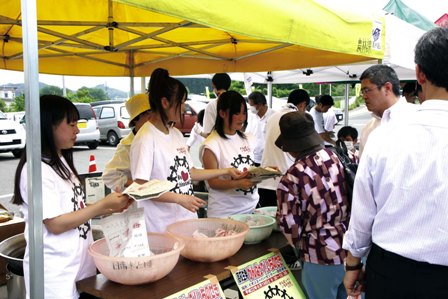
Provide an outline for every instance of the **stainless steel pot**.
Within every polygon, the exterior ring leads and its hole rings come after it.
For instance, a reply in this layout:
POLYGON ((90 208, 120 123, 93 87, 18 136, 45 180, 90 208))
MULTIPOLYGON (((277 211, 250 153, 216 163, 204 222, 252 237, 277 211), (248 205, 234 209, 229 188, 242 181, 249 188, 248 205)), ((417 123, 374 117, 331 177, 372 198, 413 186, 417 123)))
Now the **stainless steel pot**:
POLYGON ((6 276, 7 280, 7 290, 9 299, 25 299, 25 286, 23 274, 23 259, 25 251, 26 245, 26 241, 23 233, 22 233, 3 240, 0 244, 0 256, 6 260, 7 264, 7 272, 6 276))
POLYGON ((7 283, 7 287, 8 299, 25 299, 26 297, 25 284, 23 274, 22 275, 12 272, 9 265, 7 265, 7 269, 8 271, 6 275, 7 283))
POLYGON ((0 244, 0 257, 4 258, 8 265, 8 269, 15 274, 23 276, 23 259, 25 251, 26 245, 26 241, 22 232, 21 234, 15 235, 7 239, 3 240, 0 244))

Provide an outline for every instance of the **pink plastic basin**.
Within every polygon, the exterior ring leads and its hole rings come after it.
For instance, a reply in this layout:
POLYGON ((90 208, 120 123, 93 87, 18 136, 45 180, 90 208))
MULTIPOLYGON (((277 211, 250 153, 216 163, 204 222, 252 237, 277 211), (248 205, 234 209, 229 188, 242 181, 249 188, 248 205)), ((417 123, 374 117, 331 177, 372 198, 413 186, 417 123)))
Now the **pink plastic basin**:
POLYGON ((194 261, 205 262, 213 262, 222 260, 234 255, 240 249, 243 244, 245 235, 249 232, 249 228, 245 223, 231 219, 211 218, 203 218, 199 219, 195 219, 180 221, 172 224, 167 227, 167 231, 171 234, 185 242, 185 246, 181 253, 184 257, 194 261), (221 237, 213 237, 217 228, 228 230, 233 230, 237 233, 233 235, 221 237), (192 235, 196 230, 210 237, 207 238, 194 238, 192 235))
POLYGON ((98 269, 105 277, 115 282, 127 285, 134 285, 152 282, 160 279, 167 275, 174 267, 178 261, 180 252, 184 247, 184 242, 168 234, 148 233, 148 240, 150 249, 153 255, 142 257, 113 257, 109 256, 109 251, 105 238, 93 242, 89 248, 89 253, 91 254, 98 269))

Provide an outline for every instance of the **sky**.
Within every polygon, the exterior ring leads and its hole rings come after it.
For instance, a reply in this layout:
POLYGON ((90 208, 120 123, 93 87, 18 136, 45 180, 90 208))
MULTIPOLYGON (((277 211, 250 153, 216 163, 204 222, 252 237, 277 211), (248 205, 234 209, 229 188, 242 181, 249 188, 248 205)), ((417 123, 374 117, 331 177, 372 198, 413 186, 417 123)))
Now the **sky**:
MULTIPOLYGON (((122 91, 129 92, 130 86, 130 79, 126 77, 91 77, 65 76, 53 75, 40 74, 39 81, 46 84, 58 86, 62 88, 64 80, 66 88, 73 90, 76 90, 84 86, 89 87, 94 87, 100 84, 104 84, 110 87, 122 90, 122 91)), ((401 0, 407 5, 421 14, 431 21, 436 21, 444 13, 448 13, 448 0, 401 0)), ((374 11, 379 11, 390 1, 386 0, 338 0, 344 5, 348 5, 351 7, 360 6, 362 10, 367 12, 374 11)), ((11 83, 23 83, 23 73, 21 72, 0 70, 0 85, 11 83)), ((135 93, 140 92, 141 86, 141 78, 134 78, 135 93)), ((328 1, 334 2, 336 0, 322 0, 323 2, 328 1)))

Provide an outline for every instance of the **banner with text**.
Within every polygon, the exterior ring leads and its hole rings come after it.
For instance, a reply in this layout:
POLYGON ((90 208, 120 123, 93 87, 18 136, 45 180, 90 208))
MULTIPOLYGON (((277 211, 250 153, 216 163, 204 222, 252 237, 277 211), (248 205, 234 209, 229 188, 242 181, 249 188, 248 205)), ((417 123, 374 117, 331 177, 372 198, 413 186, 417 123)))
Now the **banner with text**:
POLYGON ((288 299, 292 298, 297 299, 306 299, 306 297, 289 269, 286 265, 279 251, 276 251, 263 256, 237 267, 229 267, 236 283, 244 298, 260 299, 263 298, 268 299, 277 298, 288 299))
POLYGON ((204 281, 190 287, 174 294, 164 298, 165 299, 226 299, 226 298, 222 290, 218 280, 215 276, 209 275, 211 276, 207 276, 208 279, 204 281))

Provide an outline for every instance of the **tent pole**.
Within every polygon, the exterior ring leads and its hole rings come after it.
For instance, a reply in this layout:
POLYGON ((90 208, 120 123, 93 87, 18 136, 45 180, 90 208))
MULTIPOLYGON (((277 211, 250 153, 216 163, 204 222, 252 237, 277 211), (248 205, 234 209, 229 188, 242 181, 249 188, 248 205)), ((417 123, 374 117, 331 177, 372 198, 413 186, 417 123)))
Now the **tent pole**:
POLYGON ((130 97, 131 97, 135 94, 134 89, 135 91, 134 86, 134 77, 132 74, 130 77, 130 97))
POLYGON ((134 52, 135 51, 131 50, 129 52, 129 59, 130 77, 130 97, 134 96, 135 92, 134 85, 134 76, 135 78, 134 71, 135 66, 134 63, 134 52))
POLYGON ((268 103, 268 107, 271 108, 272 108, 273 102, 272 96, 273 98, 272 91, 272 86, 273 82, 272 81, 268 81, 270 82, 267 82, 267 89, 268 103))
POLYGON ((140 93, 146 93, 146 87, 145 80, 146 82, 146 77, 141 77, 140 93))
POLYGON ((37 17, 36 0, 22 0, 21 3, 23 45, 24 63, 25 101, 25 107, 27 116, 26 133, 27 147, 26 145, 27 165, 27 175, 28 179, 27 188, 29 208, 29 212, 28 227, 30 288, 28 292, 31 298, 44 298, 44 272, 43 249, 43 231, 42 190, 41 159, 41 145, 39 91, 39 79, 37 25, 37 17))
POLYGON ((273 107, 273 101, 272 97, 273 97, 272 93, 273 83, 273 79, 272 72, 268 70, 266 79, 267 81, 267 89, 268 103, 268 107, 271 108, 273 107))
POLYGON ((344 126, 348 126, 349 116, 349 91, 350 87, 349 84, 345 84, 345 90, 344 95, 345 99, 344 116, 344 126))

